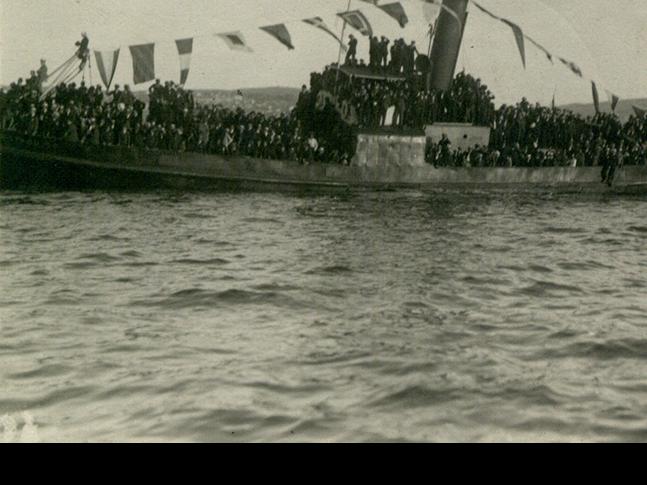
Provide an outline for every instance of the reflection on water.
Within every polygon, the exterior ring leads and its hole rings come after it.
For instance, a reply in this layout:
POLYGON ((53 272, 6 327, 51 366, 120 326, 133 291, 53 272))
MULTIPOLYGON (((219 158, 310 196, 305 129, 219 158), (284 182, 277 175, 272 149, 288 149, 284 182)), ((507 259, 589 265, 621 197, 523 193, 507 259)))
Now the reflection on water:
POLYGON ((647 441, 647 199, 623 197, 558 195, 547 192, 426 192, 404 191, 323 196, 252 194, 108 193, 0 193, 0 436, 6 441, 159 441, 376 441, 398 440, 459 441, 556 440, 647 441))

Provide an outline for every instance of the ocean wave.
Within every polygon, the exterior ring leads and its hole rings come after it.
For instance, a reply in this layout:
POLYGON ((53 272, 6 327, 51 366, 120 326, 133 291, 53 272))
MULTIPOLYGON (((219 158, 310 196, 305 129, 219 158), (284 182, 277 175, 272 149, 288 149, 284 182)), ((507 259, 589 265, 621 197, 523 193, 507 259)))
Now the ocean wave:
POLYGON ((182 259, 178 259, 171 261, 171 264, 189 265, 206 266, 221 266, 225 265, 230 264, 230 261, 222 258, 199 259, 187 258, 182 259))
POLYGON ((333 265, 329 266, 322 266, 310 269, 311 270, 306 271, 306 275, 341 275, 346 274, 353 273, 353 271, 349 266, 341 265, 333 265))
POLYGON ((176 309, 207 307, 216 307, 220 305, 270 305, 295 309, 303 307, 305 303, 302 303, 295 299, 279 292, 267 291, 250 291, 238 289, 229 289, 222 291, 215 291, 196 288, 191 288, 178 291, 162 299, 138 300, 130 303, 130 305, 137 306, 160 307, 176 309))
POLYGON ((582 358, 598 360, 634 359, 647 362, 647 339, 639 338, 624 338, 622 339, 610 339, 606 341, 580 341, 557 347, 553 347, 542 350, 535 358, 539 359, 582 358))

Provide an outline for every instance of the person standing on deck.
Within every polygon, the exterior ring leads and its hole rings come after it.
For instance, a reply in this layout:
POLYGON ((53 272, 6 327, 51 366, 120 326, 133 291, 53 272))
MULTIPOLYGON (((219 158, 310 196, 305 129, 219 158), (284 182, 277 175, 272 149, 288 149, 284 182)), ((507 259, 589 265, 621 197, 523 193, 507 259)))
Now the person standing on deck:
POLYGON ((40 62, 40 67, 37 72, 38 82, 39 82, 41 86, 47 81, 48 77, 48 70, 45 59, 41 59, 40 62))
POLYGON ((389 43, 388 39, 383 35, 378 43, 378 57, 377 64, 379 68, 384 69, 388 66, 388 55, 389 49, 388 45, 389 43))
POLYGON ((358 42, 356 38, 350 33, 349 39, 348 50, 346 55, 345 64, 350 65, 352 60, 353 65, 356 63, 357 47, 358 42))

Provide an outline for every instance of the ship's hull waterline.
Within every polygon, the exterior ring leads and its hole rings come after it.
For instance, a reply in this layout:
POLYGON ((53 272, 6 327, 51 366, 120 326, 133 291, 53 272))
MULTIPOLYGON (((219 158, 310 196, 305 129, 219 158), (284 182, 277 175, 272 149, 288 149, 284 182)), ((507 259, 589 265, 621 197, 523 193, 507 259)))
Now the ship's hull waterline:
POLYGON ((569 192, 647 192, 647 167, 627 166, 618 170, 612 188, 601 182, 601 167, 481 168, 436 168, 431 165, 419 166, 347 166, 317 163, 305 165, 292 161, 256 159, 247 157, 232 157, 195 153, 174 153, 156 150, 144 150, 114 146, 100 147, 58 141, 37 139, 5 133, 0 135, 0 186, 5 189, 28 187, 58 187, 70 189, 98 188, 118 189, 176 188, 184 190, 240 190, 341 191, 357 189, 372 190, 405 188, 424 189, 454 189, 545 190, 569 192))

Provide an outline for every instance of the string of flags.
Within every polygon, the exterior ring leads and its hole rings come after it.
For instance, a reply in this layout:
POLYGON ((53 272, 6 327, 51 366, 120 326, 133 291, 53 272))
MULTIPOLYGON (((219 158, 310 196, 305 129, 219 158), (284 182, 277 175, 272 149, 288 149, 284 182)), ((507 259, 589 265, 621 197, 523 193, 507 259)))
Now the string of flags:
MULTIPOLYGON (((503 23, 512 30, 524 69, 527 67, 526 50, 526 41, 544 53, 549 61, 553 64, 555 58, 580 78, 584 77, 583 72, 577 64, 562 57, 555 56, 537 41, 523 32, 521 26, 488 10, 475 0, 470 0, 473 5, 488 16, 503 23)), ((155 80, 155 43, 129 46, 133 67, 133 79, 135 85, 155 80)), ((120 56, 120 48, 112 51, 94 51, 97 69, 106 88, 110 89, 120 56)), ((188 79, 191 67, 191 58, 193 51, 194 37, 175 40, 179 58, 180 70, 180 84, 184 85, 188 79)), ((364 36, 373 36, 373 29, 367 17, 358 9, 337 13, 343 21, 364 36)), ((376 7, 392 18, 403 28, 409 23, 409 18, 402 3, 396 1, 383 4, 378 0, 360 0, 376 7)), ((231 50, 250 53, 254 52, 241 31, 234 31, 213 34, 224 42, 231 50)), ((289 50, 295 50, 290 33, 285 23, 257 27, 273 38, 289 50)), ((324 21, 321 17, 311 17, 299 21, 318 29, 334 39, 344 51, 347 48, 343 41, 324 21)), ((457 21, 460 29, 464 28, 463 19, 454 11, 443 4, 441 0, 421 0, 427 5, 433 5, 444 11, 457 21)), ((591 81, 593 98, 596 112, 600 112, 599 92, 595 81, 591 81)), ((605 89, 611 103, 611 108, 614 112, 621 98, 605 89)), ((633 106, 637 116, 645 116, 646 110, 633 106)))
MULTIPOLYGON (((132 59, 134 84, 139 84, 151 81, 155 78, 155 43, 129 46, 132 59)), ((120 49, 113 51, 94 51, 97 69, 106 88, 110 89, 115 73, 119 57, 120 49)), ((180 66, 180 84, 184 85, 188 81, 191 65, 191 58, 193 50, 193 38, 175 40, 178 53, 180 66)), ((360 10, 352 10, 338 14, 346 23, 363 35, 373 36, 373 29, 368 19, 360 10)), ((251 53, 253 50, 240 30, 230 32, 216 33, 215 36, 224 42, 229 49, 236 51, 251 53)), ((403 29, 408 23, 409 19, 403 5, 399 2, 390 2, 379 6, 379 0, 362 0, 375 6, 397 21, 403 29)), ((290 33, 285 23, 257 27, 269 35, 289 50, 295 50, 290 33)), ((336 41, 343 50, 347 49, 342 40, 325 22, 321 17, 312 17, 305 19, 299 20, 325 33, 336 41)))
POLYGON ((341 18, 348 24, 363 35, 369 37, 373 36, 373 30, 370 23, 363 13, 359 10, 355 10, 351 11, 343 12, 336 14, 341 18))
MULTIPOLYGON (((549 61, 553 64, 555 56, 543 46, 532 38, 524 33, 520 26, 509 20, 501 17, 493 13, 474 0, 470 0, 472 4, 484 13, 493 18, 505 24, 512 29, 521 58, 525 70, 526 66, 526 58, 525 41, 528 41, 544 53, 549 61)), ((573 73, 580 78, 584 78, 583 70, 577 64, 562 57, 557 56, 557 59, 573 73)), ((593 80, 591 80, 592 93, 593 101, 596 113, 600 113, 600 98, 597 83, 593 80)), ((605 89, 611 105, 612 112, 614 112, 620 100, 618 96, 605 89)), ((634 106, 637 117, 644 116, 646 111, 634 106)), ((422 0, 433 4, 434 0, 422 0)))

